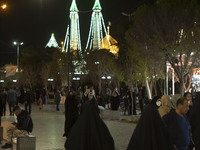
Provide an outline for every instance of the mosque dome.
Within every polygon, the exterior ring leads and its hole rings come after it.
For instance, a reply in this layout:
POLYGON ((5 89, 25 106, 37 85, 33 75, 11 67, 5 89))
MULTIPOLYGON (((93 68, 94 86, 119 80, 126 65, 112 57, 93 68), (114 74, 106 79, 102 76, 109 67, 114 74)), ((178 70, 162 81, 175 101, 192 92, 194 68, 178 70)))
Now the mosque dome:
POLYGON ((109 34, 109 26, 108 28, 108 32, 107 37, 106 35, 103 39, 103 43, 101 42, 100 48, 103 49, 107 49, 108 50, 115 55, 119 55, 118 54, 119 49, 117 45, 119 43, 110 35, 109 34))

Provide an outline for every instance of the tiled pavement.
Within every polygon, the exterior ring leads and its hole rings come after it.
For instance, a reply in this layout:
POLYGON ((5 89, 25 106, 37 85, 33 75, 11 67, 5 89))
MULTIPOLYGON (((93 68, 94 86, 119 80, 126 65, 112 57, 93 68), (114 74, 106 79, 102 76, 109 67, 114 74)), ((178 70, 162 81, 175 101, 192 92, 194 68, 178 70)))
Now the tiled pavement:
MULTIPOLYGON (((65 137, 62 137, 64 130, 64 113, 62 112, 51 112, 39 111, 38 107, 35 105, 33 105, 32 116, 34 123, 34 129, 32 134, 36 136, 36 149, 39 150, 64 150, 65 137)), ((135 124, 127 123, 121 121, 105 120, 104 120, 110 131, 113 137, 115 142, 116 150, 126 150, 126 148, 130 139, 132 134, 135 127, 135 124)))

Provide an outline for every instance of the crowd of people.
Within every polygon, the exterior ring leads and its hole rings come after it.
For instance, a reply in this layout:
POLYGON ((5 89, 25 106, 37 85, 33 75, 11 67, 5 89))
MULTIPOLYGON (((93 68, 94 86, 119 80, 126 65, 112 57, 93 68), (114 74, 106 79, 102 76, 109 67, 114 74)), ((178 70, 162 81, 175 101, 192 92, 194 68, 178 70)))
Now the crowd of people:
POLYGON ((4 88, 0 90, 0 116, 5 116, 6 114, 6 104, 8 103, 10 117, 14 115, 13 109, 16 105, 17 107, 19 103, 22 105, 24 105, 26 111, 30 114, 31 114, 32 103, 35 102, 36 99, 35 94, 30 88, 21 88, 15 87, 17 88, 12 87, 8 89, 4 88))
POLYGON ((136 149, 145 150, 193 150, 194 146, 198 150, 200 145, 199 146, 200 136, 200 122, 197 117, 198 112, 200 108, 200 93, 197 92, 195 95, 195 99, 193 101, 192 98, 191 93, 185 93, 184 97, 179 94, 174 95, 171 99, 169 95, 164 95, 161 97, 157 97, 159 96, 154 97, 150 104, 146 106, 144 111, 136 128, 135 129, 128 147, 128 150, 136 149))
MULTIPOLYGON (((200 121, 199 117, 200 111, 200 92, 196 92, 195 94, 187 93, 183 95, 177 94, 173 95, 172 97, 168 95, 156 96, 145 104, 146 94, 144 87, 134 88, 127 88, 127 90, 114 88, 112 92, 103 97, 97 92, 96 93, 92 84, 89 88, 87 85, 82 89, 80 85, 75 91, 72 87, 68 90, 54 89, 54 98, 56 105, 56 110, 59 111, 59 105, 62 104, 65 106, 65 119, 64 132, 63 136, 66 137, 65 148, 68 150, 96 150, 94 149, 103 150, 114 150, 114 141, 107 127, 101 118, 99 110, 106 107, 114 111, 118 110, 120 106, 120 102, 124 102, 124 115, 136 115, 138 111, 136 111, 136 104, 137 98, 139 102, 137 102, 140 107, 141 112, 141 116, 130 140, 127 150, 193 150, 194 146, 196 150, 200 150, 200 121)), ((10 115, 16 114, 16 115, 20 116, 20 114, 26 118, 31 115, 31 104, 36 99, 40 109, 46 102, 46 93, 45 89, 35 92, 35 93, 28 88, 24 88, 23 91, 18 88, 11 88, 8 90, 2 89, 0 95, 0 115, 4 116, 6 112, 6 103, 8 103, 10 115), (23 104, 25 108, 25 112, 21 110, 18 105, 19 103, 23 104)), ((9 146, 9 143, 4 147, 9 146)), ((26 134, 27 132, 27 126, 26 128, 26 134)))
MULTIPOLYGON (((124 110, 124 115, 137 115, 137 109, 141 109, 140 110, 142 114, 145 103, 146 99, 146 94, 145 87, 141 87, 143 86, 133 88, 131 87, 121 88, 119 91, 116 87, 112 90, 108 88, 105 94, 102 95, 97 92, 99 91, 96 92, 93 85, 89 86, 89 88, 86 84, 82 90, 82 87, 80 86, 76 89, 78 90, 74 90, 72 87, 71 90, 76 98, 77 103, 78 103, 80 107, 84 102, 88 100, 88 97, 87 96, 89 92, 93 92, 91 93, 93 94, 95 99, 96 99, 99 106, 105 107, 114 111, 120 110, 118 109, 120 108, 123 112, 124 110), (136 108, 137 103, 140 108, 137 108, 137 106, 136 108)), ((67 92, 63 90, 59 89, 60 90, 54 90, 55 96, 55 101, 57 105, 57 110, 59 110, 59 104, 64 104, 63 100, 64 101, 65 101, 67 96, 66 95, 67 92)))
POLYGON ((96 94, 93 86, 90 86, 88 89, 86 85, 83 92, 79 86, 78 91, 74 92, 73 92, 72 88, 69 93, 68 91, 67 97, 65 103, 65 128, 63 136, 67 137, 66 138, 65 147, 68 150, 81 150, 79 149, 86 150, 114 150, 114 141, 107 127, 100 117, 99 113, 100 113, 98 105, 98 103, 101 104, 102 102, 100 95, 96 94), (80 102, 81 100, 81 104, 80 106, 80 102))
MULTIPOLYGON (((160 97, 157 96, 150 100, 149 103, 144 105, 145 92, 142 86, 138 91, 138 96, 136 90, 129 88, 126 94, 123 96, 124 104, 128 106, 131 106, 131 101, 135 104, 134 100, 137 96, 144 101, 140 102, 140 106, 143 105, 141 110, 142 112, 140 119, 134 131, 129 143, 127 150, 193 150, 194 146, 198 150, 200 149, 200 123, 199 119, 200 109, 200 93, 196 92, 195 96, 190 93, 185 93, 184 95, 176 94, 172 97, 168 95, 164 95, 160 97), (130 102, 130 97, 132 97, 130 102)), ((65 130, 64 135, 66 138, 65 148, 68 150, 91 150, 98 149, 104 150, 108 149, 110 150, 114 149, 114 141, 108 129, 100 117, 99 105, 105 107, 105 102, 100 95, 96 94, 92 85, 90 88, 85 87, 83 91, 82 91, 80 86, 75 93, 72 89, 67 96, 65 104, 65 130)), ((117 110, 120 102, 120 92, 115 88, 112 93, 110 100, 112 110, 117 110)), ((129 114, 131 114, 130 110, 133 109, 132 114, 136 113, 135 106, 132 107, 126 108, 124 114, 128 111, 129 114)))

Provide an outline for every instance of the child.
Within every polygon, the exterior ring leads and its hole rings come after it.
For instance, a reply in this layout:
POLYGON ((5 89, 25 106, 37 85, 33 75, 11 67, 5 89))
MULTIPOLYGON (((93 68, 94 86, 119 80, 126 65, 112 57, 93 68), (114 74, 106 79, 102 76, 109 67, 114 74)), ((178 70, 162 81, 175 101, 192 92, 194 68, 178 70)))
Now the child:
POLYGON ((42 98, 40 94, 40 97, 38 101, 39 109, 40 111, 42 108, 42 98))

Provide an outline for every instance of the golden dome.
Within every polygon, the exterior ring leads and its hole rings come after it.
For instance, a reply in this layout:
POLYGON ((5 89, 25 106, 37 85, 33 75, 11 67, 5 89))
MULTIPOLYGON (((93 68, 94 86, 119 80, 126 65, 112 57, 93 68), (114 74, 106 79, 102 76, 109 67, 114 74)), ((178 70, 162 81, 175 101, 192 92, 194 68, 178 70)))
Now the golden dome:
POLYGON ((108 29, 108 35, 103 38, 103 44, 101 41, 100 48, 103 49, 107 49, 108 50, 115 55, 118 55, 119 48, 117 47, 117 43, 118 43, 113 37, 109 35, 109 27, 108 29))

